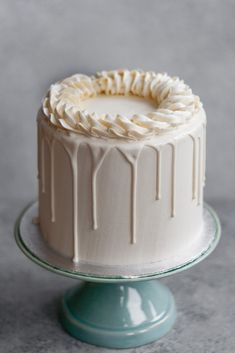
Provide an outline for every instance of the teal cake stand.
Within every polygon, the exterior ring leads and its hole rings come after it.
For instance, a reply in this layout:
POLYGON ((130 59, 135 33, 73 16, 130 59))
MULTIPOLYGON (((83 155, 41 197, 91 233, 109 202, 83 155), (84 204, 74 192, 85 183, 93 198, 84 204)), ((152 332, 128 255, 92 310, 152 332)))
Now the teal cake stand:
POLYGON ((195 246, 195 250, 188 259, 182 256, 175 260, 155 266, 155 270, 149 273, 140 269, 136 271, 129 269, 129 273, 114 274, 111 267, 105 270, 82 264, 75 265, 69 260, 62 257, 49 248, 40 235, 39 227, 32 220, 37 214, 37 203, 33 203, 24 210, 18 219, 15 226, 15 237, 18 245, 25 255, 34 262, 50 271, 79 280, 78 285, 66 292, 62 300, 60 311, 60 318, 62 325, 68 333, 80 340, 99 346, 114 348, 127 348, 140 346, 157 340, 169 332, 176 320, 176 313, 175 302, 172 294, 166 286, 160 283, 157 279, 168 276, 189 268, 201 261, 213 251, 220 239, 220 225, 217 215, 208 205, 204 205, 204 234, 199 245, 195 246))

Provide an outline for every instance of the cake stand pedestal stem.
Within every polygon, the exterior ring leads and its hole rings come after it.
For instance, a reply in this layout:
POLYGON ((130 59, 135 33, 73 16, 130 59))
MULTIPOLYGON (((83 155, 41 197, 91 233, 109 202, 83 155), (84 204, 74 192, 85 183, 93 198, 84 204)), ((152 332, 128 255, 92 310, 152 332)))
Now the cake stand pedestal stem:
POLYGON ((63 326, 71 335, 83 341, 96 345, 113 348, 127 348, 140 346, 154 341, 160 338, 170 330, 175 321, 176 313, 174 299, 168 288, 156 280, 139 282, 107 283, 101 283, 83 282, 73 289, 69 290, 65 295, 62 302, 60 313, 60 319, 63 326))

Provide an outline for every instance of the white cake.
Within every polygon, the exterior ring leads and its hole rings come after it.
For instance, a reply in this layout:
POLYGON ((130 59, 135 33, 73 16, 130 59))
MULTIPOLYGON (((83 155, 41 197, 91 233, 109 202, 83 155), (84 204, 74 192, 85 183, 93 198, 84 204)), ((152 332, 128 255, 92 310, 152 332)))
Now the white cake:
POLYGON ((38 115, 39 220, 42 236, 51 248, 61 255, 76 263, 91 264, 98 266, 144 266, 173 258, 182 252, 186 252, 201 237, 203 225, 203 189, 205 177, 205 152, 206 116, 199 99, 184 82, 178 78, 152 72, 119 70, 107 72, 102 72, 93 77, 77 74, 59 82, 51 86, 38 115))

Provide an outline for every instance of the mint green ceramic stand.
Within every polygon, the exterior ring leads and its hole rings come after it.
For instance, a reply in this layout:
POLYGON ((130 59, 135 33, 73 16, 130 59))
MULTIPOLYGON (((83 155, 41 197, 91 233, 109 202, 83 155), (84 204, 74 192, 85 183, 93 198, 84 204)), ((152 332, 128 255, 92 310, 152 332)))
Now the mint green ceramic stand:
POLYGON ((210 234, 210 243, 198 256, 183 264, 150 274, 127 276, 100 275, 84 272, 79 268, 71 267, 71 260, 68 264, 65 260, 54 253, 42 242, 42 238, 32 223, 32 214, 35 203, 24 210, 16 223, 15 230, 16 242, 26 256, 39 265, 51 271, 66 276, 82 280, 76 287, 68 291, 64 296, 60 310, 60 319, 63 326, 71 335, 83 341, 96 345, 113 348, 128 348, 143 345, 157 340, 166 334, 172 327, 176 318, 176 312, 174 299, 168 288, 155 279, 167 276, 191 267, 202 260, 212 252, 217 244, 220 237, 220 223, 215 213, 209 206, 205 206, 209 227, 205 228, 210 234))
POLYGON ((125 348, 139 346, 157 340, 168 332, 171 328, 175 321, 176 314, 174 300, 172 295, 168 289, 156 280, 144 282, 136 282, 111 284, 89 283, 89 282, 80 284, 77 288, 71 290, 66 293, 63 300, 61 314, 61 320, 62 324, 69 333, 81 340, 89 343, 106 347, 125 348))

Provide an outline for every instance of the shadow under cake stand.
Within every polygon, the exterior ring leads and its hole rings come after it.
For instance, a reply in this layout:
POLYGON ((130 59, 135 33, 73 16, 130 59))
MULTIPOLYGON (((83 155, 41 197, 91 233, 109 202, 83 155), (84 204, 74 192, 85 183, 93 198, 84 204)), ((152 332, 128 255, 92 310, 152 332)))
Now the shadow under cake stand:
POLYGON ((91 264, 79 263, 75 265, 72 261, 57 254, 44 242, 39 229, 32 221, 37 215, 38 203, 34 202, 23 210, 15 225, 15 237, 18 245, 25 255, 34 262, 50 271, 72 278, 82 280, 77 286, 65 293, 60 310, 60 319, 63 326, 71 335, 83 341, 96 345, 113 348, 127 348, 139 346, 158 340, 170 330, 176 320, 176 310, 173 296, 167 287, 155 279, 168 276, 187 269, 201 261, 213 251, 219 240, 221 231, 219 219, 216 214, 208 205, 204 204, 204 220, 203 231, 198 239, 187 252, 179 254, 177 257, 138 268, 138 266, 121 267, 117 271, 117 267, 98 267, 91 264))

